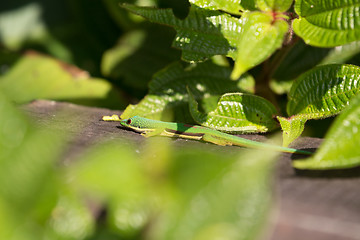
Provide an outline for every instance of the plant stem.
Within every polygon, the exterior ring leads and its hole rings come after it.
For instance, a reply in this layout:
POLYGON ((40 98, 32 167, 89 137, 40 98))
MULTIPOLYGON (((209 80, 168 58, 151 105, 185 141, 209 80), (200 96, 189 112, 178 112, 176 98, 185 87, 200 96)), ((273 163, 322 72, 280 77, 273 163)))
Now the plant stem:
POLYGON ((298 40, 298 38, 294 38, 286 45, 275 54, 273 58, 270 58, 266 60, 263 64, 263 69, 260 75, 257 77, 256 82, 255 90, 257 95, 259 95, 267 99, 271 102, 277 107, 278 107, 278 103, 277 102, 275 93, 271 90, 270 86, 270 82, 274 74, 279 66, 298 40))

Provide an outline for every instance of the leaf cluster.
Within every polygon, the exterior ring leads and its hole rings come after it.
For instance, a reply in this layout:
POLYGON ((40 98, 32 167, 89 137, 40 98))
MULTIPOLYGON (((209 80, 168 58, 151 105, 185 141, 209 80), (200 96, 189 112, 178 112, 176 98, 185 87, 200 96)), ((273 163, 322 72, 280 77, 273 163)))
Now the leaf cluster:
POLYGON ((303 133, 307 120, 317 120, 334 116, 342 112, 359 93, 359 68, 355 59, 358 53, 359 30, 357 14, 352 14, 357 8, 358 2, 334 1, 328 4, 323 1, 210 1, 192 0, 186 17, 181 19, 176 17, 171 9, 164 9, 124 4, 122 7, 155 23, 173 27, 177 33, 171 46, 182 51, 182 60, 189 63, 184 67, 175 69, 171 66, 154 75, 149 85, 149 93, 136 105, 130 105, 123 114, 124 118, 136 115, 163 120, 170 119, 180 121, 193 122, 218 130, 235 133, 268 132, 276 129, 279 122, 283 132, 283 145, 287 146, 303 133), (221 72, 229 72, 220 79, 214 78, 221 72), (237 84, 237 89, 226 85, 232 81, 237 84), (282 94, 287 94, 287 101, 283 100, 282 94), (161 90, 153 87, 161 85, 161 90), (245 90, 242 85, 249 86, 245 90), (204 66, 209 66, 204 72, 204 66))

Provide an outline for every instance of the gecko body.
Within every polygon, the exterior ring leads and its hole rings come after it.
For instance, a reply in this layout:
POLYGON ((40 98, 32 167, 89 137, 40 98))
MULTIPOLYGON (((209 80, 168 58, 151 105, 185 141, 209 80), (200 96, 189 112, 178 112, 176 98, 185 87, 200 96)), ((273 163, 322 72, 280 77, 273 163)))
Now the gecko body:
POLYGON ((188 139, 201 140, 223 146, 232 145, 261 149, 265 149, 283 152, 309 155, 313 154, 311 152, 269 144, 250 140, 215 130, 205 127, 172 122, 166 122, 144 118, 142 117, 136 116, 126 119, 120 119, 118 115, 104 116, 103 121, 119 121, 122 126, 140 133, 146 137, 156 136, 156 135, 172 137, 179 137, 188 139))

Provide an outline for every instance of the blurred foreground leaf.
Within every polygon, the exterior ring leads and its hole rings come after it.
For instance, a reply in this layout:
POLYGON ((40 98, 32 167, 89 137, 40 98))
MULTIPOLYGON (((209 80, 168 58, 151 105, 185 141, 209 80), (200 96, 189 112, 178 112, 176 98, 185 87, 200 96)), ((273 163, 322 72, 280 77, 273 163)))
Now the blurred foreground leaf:
POLYGON ((88 198, 94 199, 106 206, 106 227, 123 239, 216 239, 220 236, 226 236, 226 239, 254 239, 260 235, 266 222, 268 211, 272 201, 271 180, 274 153, 265 154, 257 152, 240 156, 236 153, 225 152, 221 153, 211 152, 195 148, 184 148, 180 151, 175 151, 167 138, 158 138, 150 138, 140 150, 140 155, 134 155, 134 148, 122 145, 118 141, 103 144, 85 154, 83 158, 70 168, 67 175, 71 185, 88 198))
POLYGON ((28 121, 10 102, 0 91, 0 114, 1 118, 0 125, 0 208, 5 208, 7 211, 0 211, 0 239, 40 239, 44 233, 39 226, 45 224, 51 213, 52 208, 55 206, 57 193, 56 192, 57 184, 54 166, 62 149, 64 140, 60 134, 55 131, 50 132, 46 129, 40 130, 31 125, 28 121))
POLYGON ((67 240, 78 239, 84 239, 90 236, 94 232, 95 228, 95 220, 93 214, 90 209, 87 202, 83 198, 79 197, 79 194, 72 189, 65 183, 64 179, 60 179, 63 181, 57 186, 56 191, 58 192, 56 205, 53 207, 51 218, 47 220, 49 221, 45 229, 46 235, 50 238, 67 240))
POLYGON ((215 154, 201 151, 186 152, 179 154, 177 160, 174 164, 172 178, 180 196, 169 208, 164 211, 155 227, 153 239, 205 239, 209 240, 222 238, 227 239, 256 239, 260 236, 265 225, 269 208, 271 204, 271 183, 270 179, 273 162, 271 161, 272 153, 268 154, 257 152, 236 157, 219 153, 215 154))
POLYGON ((90 150, 81 157, 76 164, 69 169, 68 174, 68 179, 71 179, 70 184, 80 193, 85 194, 99 205, 108 207, 110 223, 120 236, 125 237, 130 237, 138 234, 147 222, 151 204, 146 175, 143 174, 142 168, 133 152, 131 148, 122 147, 118 142, 113 142, 109 143, 105 143, 90 150))

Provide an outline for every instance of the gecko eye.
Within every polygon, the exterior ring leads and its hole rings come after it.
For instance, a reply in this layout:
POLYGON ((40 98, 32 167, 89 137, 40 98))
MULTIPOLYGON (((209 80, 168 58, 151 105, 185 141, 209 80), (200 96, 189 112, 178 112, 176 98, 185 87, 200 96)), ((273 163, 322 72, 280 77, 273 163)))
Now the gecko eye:
POLYGON ((126 123, 130 125, 132 121, 131 119, 128 119, 126 123))

